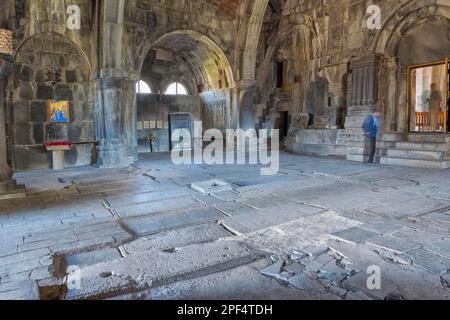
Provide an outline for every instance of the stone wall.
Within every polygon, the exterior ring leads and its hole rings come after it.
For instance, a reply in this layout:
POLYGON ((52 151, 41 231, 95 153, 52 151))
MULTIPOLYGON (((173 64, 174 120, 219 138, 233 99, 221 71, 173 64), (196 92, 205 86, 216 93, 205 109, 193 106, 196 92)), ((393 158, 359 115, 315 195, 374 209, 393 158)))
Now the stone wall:
POLYGON ((148 53, 143 65, 140 78, 146 82, 150 87, 153 93, 159 92, 164 93, 169 85, 175 82, 178 82, 185 86, 191 95, 197 95, 198 89, 194 73, 189 65, 178 56, 168 51, 161 51, 167 55, 166 57, 157 59, 157 50, 150 50, 148 53))
POLYGON ((202 109, 203 130, 213 129, 217 129, 225 132, 226 129, 233 128, 233 122, 231 106, 231 94, 229 90, 222 90, 216 91, 205 92, 200 95, 201 99, 202 109))
MULTIPOLYGON (((286 0, 280 13, 268 7, 259 41, 257 57, 257 87, 254 99, 259 108, 261 126, 271 126, 263 122, 273 122, 273 115, 281 111, 279 101, 283 101, 282 110, 288 109, 291 115, 304 112, 313 115, 310 129, 345 129, 360 128, 360 124, 355 122, 368 113, 370 106, 376 105, 382 109, 386 117, 386 131, 391 132, 408 132, 406 105, 406 70, 408 65, 430 62, 443 59, 449 55, 450 3, 443 1, 411 0, 383 0, 375 2, 381 9, 380 29, 369 29, 367 21, 371 14, 366 11, 373 1, 342 1, 286 0), (356 72, 372 72, 366 79, 372 79, 372 83, 360 82, 353 67, 356 62, 371 54, 380 56, 376 64, 356 72), (282 88, 277 88, 277 65, 280 61, 284 64, 284 82, 282 88), (375 96, 369 101, 369 88, 372 84, 375 96), (355 105, 354 96, 364 97, 355 105)), ((317 135, 317 130, 299 130, 301 135, 317 135)), ((338 135, 338 143, 348 140, 348 131, 338 135)), ((307 142, 315 137, 305 137, 298 140, 307 142)))
POLYGON ((150 152, 150 146, 146 138, 151 135, 157 138, 154 144, 154 152, 165 152, 170 151, 168 122, 170 113, 189 113, 192 117, 193 120, 200 120, 200 104, 198 96, 185 96, 163 95, 151 94, 149 95, 138 95, 138 110, 137 121, 143 124, 145 122, 152 122, 156 125, 158 121, 163 121, 163 128, 159 128, 147 129, 143 126, 141 130, 140 126, 137 131, 137 135, 139 148, 139 152, 143 153, 150 152))
MULTIPOLYGON (((41 169, 51 167, 51 153, 46 151, 44 144, 47 139, 47 101, 52 99, 63 100, 68 100, 70 104, 70 113, 69 138, 72 143, 90 142, 95 140, 95 122, 93 97, 90 85, 90 70, 89 65, 85 57, 76 46, 63 36, 53 33, 43 33, 30 38, 21 46, 16 55, 14 67, 13 82, 10 87, 9 98, 12 109, 11 127, 14 149, 14 166, 15 170, 41 169), (61 82, 53 85, 46 80, 46 74, 50 68, 58 68, 61 72, 61 82)), ((66 166, 90 165, 91 161, 91 153, 92 145, 76 145, 66 152, 66 166)))

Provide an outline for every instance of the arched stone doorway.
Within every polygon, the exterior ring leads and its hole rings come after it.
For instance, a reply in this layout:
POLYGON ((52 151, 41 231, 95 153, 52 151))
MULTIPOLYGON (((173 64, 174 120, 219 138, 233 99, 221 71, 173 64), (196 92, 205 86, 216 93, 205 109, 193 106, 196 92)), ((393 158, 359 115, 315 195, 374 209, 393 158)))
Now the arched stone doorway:
POLYGON ((140 76, 142 80, 147 81, 152 88, 152 94, 145 97, 137 96, 137 107, 138 139, 143 146, 142 139, 158 139, 156 151, 167 151, 170 147, 171 115, 178 114, 190 115, 189 125, 198 120, 203 121, 203 130, 214 128, 222 131, 235 127, 238 120, 237 104, 235 90, 235 83, 232 69, 227 57, 220 47, 209 38, 195 31, 182 30, 169 33, 159 38, 149 47, 140 67, 140 76), (188 95, 181 96, 166 94, 166 90, 169 85, 178 82, 186 88, 188 95))
POLYGON ((444 4, 438 5, 419 0, 404 7, 386 21, 382 31, 376 40, 374 51, 383 55, 380 71, 379 91, 380 95, 380 104, 386 115, 386 131, 391 132, 405 132, 415 131, 415 128, 411 128, 411 118, 416 115, 408 109, 410 97, 410 81, 407 69, 413 66, 426 66, 440 61, 444 64, 446 58, 450 56, 450 6, 444 4))

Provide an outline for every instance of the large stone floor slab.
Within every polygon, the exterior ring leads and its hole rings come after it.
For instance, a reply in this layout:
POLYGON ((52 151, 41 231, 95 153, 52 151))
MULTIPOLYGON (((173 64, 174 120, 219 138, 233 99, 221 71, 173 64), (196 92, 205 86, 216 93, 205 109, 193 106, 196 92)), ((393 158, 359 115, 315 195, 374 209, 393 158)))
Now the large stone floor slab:
POLYGON ((123 218, 129 217, 146 215, 177 210, 193 208, 203 206, 192 197, 180 197, 173 199, 161 200, 123 207, 117 209, 119 216, 123 218))
POLYGON ((256 258, 249 250, 233 242, 216 242, 208 244, 186 247, 177 252, 169 253, 153 250, 149 250, 144 253, 134 253, 123 259, 83 268, 81 271, 83 275, 80 289, 73 289, 68 291, 68 299, 105 298, 157 286, 195 277, 201 276, 226 270, 252 261, 256 258), (106 273, 111 276, 105 277, 100 276, 106 273))
POLYGON ((360 228, 356 227, 348 229, 332 234, 336 237, 341 240, 346 241, 357 244, 368 240, 377 236, 377 233, 360 228))
POLYGON ((247 212, 229 217, 223 219, 223 224, 231 229, 243 234, 252 232, 298 219, 302 217, 319 214, 325 211, 319 208, 298 205, 296 206, 273 206, 264 210, 259 210, 247 212))
POLYGON ((190 245, 215 241, 224 238, 232 236, 232 234, 216 223, 207 223, 187 227, 171 231, 163 232, 154 235, 139 239, 135 241, 125 245, 125 250, 130 253, 143 252, 152 249, 163 249, 178 248, 190 245))
POLYGON ((175 212, 159 215, 136 218, 124 219, 124 223, 139 236, 146 236, 169 230, 176 229, 185 226, 191 226, 193 225, 211 222, 216 222, 224 216, 214 209, 206 208, 202 209, 197 209, 186 211, 175 212))
POLYGON ((36 281, 22 280, 24 281, 14 281, 7 283, 0 283, 0 300, 39 300, 39 289, 37 285, 36 281))

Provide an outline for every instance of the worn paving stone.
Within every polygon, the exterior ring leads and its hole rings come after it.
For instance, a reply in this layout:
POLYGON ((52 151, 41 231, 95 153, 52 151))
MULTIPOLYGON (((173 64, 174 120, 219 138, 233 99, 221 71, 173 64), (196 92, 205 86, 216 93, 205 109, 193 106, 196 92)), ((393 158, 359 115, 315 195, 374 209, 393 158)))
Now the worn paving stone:
POLYGON ((334 233, 331 235, 339 239, 341 239, 345 241, 357 244, 368 240, 377 236, 378 234, 374 232, 368 230, 362 229, 358 227, 354 227, 349 229, 334 233))
POLYGON ((413 241, 409 240, 398 239, 390 236, 378 236, 368 240, 367 243, 380 247, 384 249, 391 250, 400 254, 412 249, 417 248, 421 246, 421 244, 413 241))
POLYGON ((65 236, 58 238, 50 239, 46 240, 27 243, 19 245, 19 251, 22 252, 30 251, 38 249, 47 248, 57 244, 63 244, 78 241, 78 237, 73 234, 69 236, 65 236))
POLYGON ((281 224, 301 218, 322 213, 324 210, 317 208, 300 205, 294 206, 284 206, 267 208, 259 211, 253 211, 225 218, 223 222, 226 226, 232 229, 244 234, 267 228, 273 226, 281 224))
POLYGON ((50 255, 51 251, 47 248, 43 249, 39 249, 32 251, 25 252, 14 254, 9 256, 1 257, 0 260, 0 265, 2 266, 6 266, 18 263, 37 258, 39 258, 50 255))
POLYGON ((183 197, 185 198, 170 199, 162 201, 156 201, 148 203, 135 205, 124 207, 117 209, 118 214, 123 218, 136 216, 140 216, 147 215, 164 212, 200 207, 203 205, 201 204, 191 197, 183 197))
POLYGON ((450 259, 443 258, 438 255, 426 250, 421 248, 417 248, 419 249, 414 249, 406 252, 406 255, 412 258, 414 264, 419 266, 429 271, 434 273, 439 274, 446 271, 450 269, 450 259))
POLYGON ((197 194, 193 195, 193 197, 194 199, 203 205, 214 205, 227 203, 227 202, 223 200, 213 196, 207 195, 198 195, 197 194))
POLYGON ((221 192, 216 192, 211 194, 219 199, 230 202, 240 200, 238 199, 242 199, 242 197, 239 193, 232 191, 225 191, 221 192))
POLYGON ((426 250, 434 252, 449 259, 450 259, 450 239, 444 239, 432 243, 424 247, 426 250))
POLYGON ((401 225, 397 225, 396 226, 395 221, 388 221, 390 222, 375 223, 377 222, 371 223, 366 223, 360 226, 360 228, 364 229, 380 234, 390 233, 401 229, 402 227, 401 225))
POLYGON ((434 219, 445 223, 450 223, 450 211, 445 211, 447 212, 437 212, 426 215, 424 216, 430 219, 434 219))
POLYGON ((124 219, 124 223, 139 236, 145 236, 168 230, 180 228, 181 227, 210 222, 215 222, 224 217, 223 215, 213 209, 207 208, 202 209, 196 209, 188 211, 170 213, 154 216, 136 218, 124 219))
POLYGON ((344 289, 351 291, 349 292, 356 291, 362 291, 370 297, 376 298, 380 300, 384 300, 387 295, 391 293, 396 291, 398 286, 393 281, 386 277, 382 278, 381 288, 372 290, 367 287, 367 283, 370 275, 364 271, 360 272, 353 276, 348 278, 344 283, 344 289))
POLYGON ((108 197, 107 200, 112 206, 116 208, 120 208, 135 204, 139 204, 146 203, 154 201, 158 201, 175 198, 190 196, 196 194, 194 191, 187 188, 172 188, 172 189, 141 194, 136 194, 120 196, 108 197))
POLYGON ((419 230, 407 229, 403 229, 390 234, 395 238, 411 241, 422 244, 429 244, 441 238, 439 235, 433 234, 428 232, 424 232, 419 230))
POLYGON ((106 249, 89 252, 76 255, 66 256, 65 259, 68 266, 75 266, 79 268, 82 268, 107 261, 111 261, 116 260, 122 258, 121 254, 117 248, 113 248, 109 249, 106 249))
POLYGON ((15 274, 19 274, 25 272, 30 272, 33 270, 43 267, 50 266, 52 263, 51 259, 41 260, 41 258, 36 258, 24 261, 23 261, 16 263, 13 265, 4 266, 0 266, 0 277, 7 276, 11 277, 15 274))
POLYGON ((441 275, 441 279, 444 285, 447 285, 445 286, 450 287, 450 272, 448 272, 446 273, 441 275))
POLYGON ((208 223, 197 225, 184 227, 184 228, 171 231, 162 232, 154 235, 139 239, 125 245, 125 250, 130 253, 143 252, 150 249, 159 249, 178 248, 190 245, 215 241, 221 239, 231 237, 232 234, 216 223, 208 223))
POLYGON ((39 300, 39 291, 36 281, 26 280, 24 281, 13 281, 8 283, 4 283, 0 284, 0 300, 39 300))
POLYGON ((242 200, 239 202, 245 204, 245 205, 256 209, 259 210, 276 206, 277 204, 267 199, 251 199, 247 200, 242 200))
POLYGON ((214 207, 221 212, 222 212, 226 215, 230 216, 247 213, 253 211, 257 210, 256 209, 246 206, 241 203, 235 202, 225 202, 223 203, 218 203, 214 204, 214 207))

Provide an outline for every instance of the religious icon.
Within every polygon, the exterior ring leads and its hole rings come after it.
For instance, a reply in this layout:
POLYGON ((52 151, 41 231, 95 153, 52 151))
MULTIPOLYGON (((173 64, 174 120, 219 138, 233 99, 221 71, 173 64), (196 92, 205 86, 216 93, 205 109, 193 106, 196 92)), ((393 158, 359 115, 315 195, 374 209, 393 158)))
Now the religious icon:
POLYGON ((69 101, 49 100, 48 103, 48 122, 51 123, 64 123, 66 124, 70 122, 69 109, 69 101))

